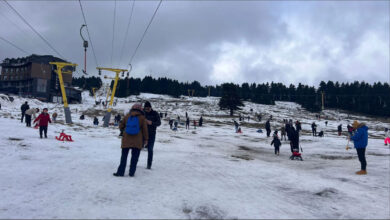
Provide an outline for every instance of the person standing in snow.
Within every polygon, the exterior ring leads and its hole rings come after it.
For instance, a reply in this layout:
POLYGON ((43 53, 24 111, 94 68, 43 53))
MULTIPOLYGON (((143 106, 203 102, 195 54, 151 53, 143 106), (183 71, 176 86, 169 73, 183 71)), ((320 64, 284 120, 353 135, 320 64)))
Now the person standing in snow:
POLYGON ((58 115, 55 111, 52 115, 53 121, 56 122, 56 119, 58 115))
POLYGON ((313 136, 317 136, 317 126, 314 121, 311 126, 312 128, 312 134, 313 136))
POLYGON ((21 111, 22 115, 21 117, 21 121, 23 124, 23 120, 25 116, 25 112, 29 109, 29 107, 27 100, 25 103, 21 105, 21 111))
POLYGON ((186 129, 188 130, 190 126, 189 123, 190 125, 190 120, 188 116, 186 119, 186 129))
POLYGON ((354 143, 354 148, 355 146, 358 156, 359 160, 361 164, 361 170, 356 172, 357 175, 366 175, 367 173, 366 168, 367 164, 365 156, 365 153, 368 142, 368 127, 363 123, 359 123, 358 121, 354 121, 352 125, 353 129, 356 130, 355 134, 351 137, 350 138, 354 143))
POLYGON ((118 168, 116 173, 112 174, 117 177, 124 176, 129 151, 131 148, 131 158, 129 174, 131 177, 135 174, 138 161, 141 149, 148 144, 148 138, 149 140, 148 132, 147 121, 142 110, 142 105, 137 103, 132 106, 130 111, 124 118, 121 122, 119 126, 120 131, 123 133, 121 144, 121 150, 122 148, 120 164, 118 168))
POLYGON ((295 148, 298 153, 299 151, 299 132, 296 131, 294 127, 291 127, 290 130, 290 146, 292 154, 294 151, 295 148))
POLYGON ((149 139, 148 143, 146 146, 148 150, 147 169, 151 169, 153 158, 153 151, 156 135, 156 131, 157 127, 161 125, 161 120, 158 113, 152 109, 152 107, 149 101, 146 101, 144 105, 145 116, 147 120, 146 119, 148 129, 149 139))
POLYGON ((178 122, 176 121, 174 122, 174 126, 173 130, 176 131, 177 131, 178 127, 178 122))
POLYGON ((267 136, 268 137, 270 137, 271 129, 270 123, 270 119, 268 119, 265 125, 267 136))
POLYGON ((301 123, 298 121, 297 120, 295 124, 296 128, 296 131, 299 132, 302 130, 301 123))
POLYGON ((286 137, 286 130, 284 126, 282 126, 281 131, 281 139, 282 141, 284 137, 285 142, 287 140, 286 137))
POLYGON ((340 124, 337 129, 338 129, 338 136, 341 136, 342 132, 342 124, 340 124))
POLYGON ((290 127, 291 129, 290 122, 289 124, 286 118, 285 128, 287 135, 288 140, 290 140, 290 127))
POLYGON ((95 116, 93 122, 94 125, 97 126, 98 126, 99 122, 98 118, 95 116))
POLYGON ((46 108, 44 108, 42 113, 34 120, 34 124, 36 122, 38 122, 40 138, 42 138, 42 133, 44 133, 44 137, 47 138, 47 135, 48 123, 51 123, 50 115, 48 113, 48 109, 46 108))
POLYGON ((385 146, 387 146, 390 142, 390 130, 387 128, 385 128, 385 135, 384 136, 385 140, 384 138, 385 146))
POLYGON ((196 128, 196 120, 193 120, 193 124, 195 130, 196 128))
POLYGON ((202 127, 203 123, 203 117, 201 116, 199 120, 199 127, 202 127))
POLYGON ((170 130, 171 129, 172 131, 173 125, 173 119, 169 119, 170 130))
POLYGON ((347 126, 348 133, 350 137, 353 136, 353 128, 349 123, 347 126))
POLYGON ((276 130, 273 136, 273 139, 271 143, 271 146, 274 145, 275 151, 275 155, 278 155, 279 157, 280 146, 282 145, 280 139, 278 137, 277 133, 278 131, 276 130))
POLYGON ((39 111, 39 108, 34 108, 32 109, 28 109, 25 113, 25 117, 26 125, 27 127, 31 127, 31 122, 33 116, 34 120, 36 117, 36 113, 40 112, 39 111))
POLYGON ((238 122, 235 120, 233 120, 235 128, 235 131, 237 134, 239 125, 238 122))

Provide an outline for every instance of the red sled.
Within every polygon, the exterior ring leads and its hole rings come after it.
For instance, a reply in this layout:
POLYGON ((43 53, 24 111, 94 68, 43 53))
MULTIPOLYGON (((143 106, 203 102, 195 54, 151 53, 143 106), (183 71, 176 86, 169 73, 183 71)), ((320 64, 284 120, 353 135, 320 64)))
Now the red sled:
POLYGON ((56 138, 55 136, 56 140, 62 141, 66 141, 73 142, 71 135, 67 135, 64 133, 60 133, 60 137, 56 136, 56 138))
POLYGON ((39 127, 39 125, 37 123, 34 127, 34 129, 38 129, 39 127))

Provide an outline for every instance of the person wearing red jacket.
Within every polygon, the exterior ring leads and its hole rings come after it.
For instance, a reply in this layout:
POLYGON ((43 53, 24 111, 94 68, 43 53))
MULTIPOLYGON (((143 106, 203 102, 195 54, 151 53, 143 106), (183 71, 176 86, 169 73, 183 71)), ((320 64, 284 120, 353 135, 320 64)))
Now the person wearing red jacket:
POLYGON ((42 113, 34 120, 34 123, 38 121, 40 138, 42 138, 42 134, 44 131, 44 135, 46 139, 47 137, 47 130, 49 121, 51 123, 50 115, 48 113, 48 109, 46 108, 44 108, 42 113))

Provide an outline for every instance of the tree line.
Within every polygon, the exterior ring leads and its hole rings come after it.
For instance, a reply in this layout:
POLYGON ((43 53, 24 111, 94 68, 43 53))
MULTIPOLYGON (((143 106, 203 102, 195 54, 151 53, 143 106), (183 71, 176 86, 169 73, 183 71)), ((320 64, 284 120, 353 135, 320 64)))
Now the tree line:
MULTIPOLYGON (((137 95, 143 92, 149 93, 170 95, 174 97, 178 97, 182 95, 191 95, 199 97, 213 96, 220 97, 234 96, 243 101, 250 101, 260 104, 274 105, 276 101, 287 101, 296 102, 309 111, 314 112, 319 112, 322 108, 322 92, 324 95, 324 108, 335 108, 360 113, 378 116, 390 116, 390 87, 388 83, 383 83, 379 82, 372 84, 364 82, 342 83, 330 81, 326 82, 322 81, 317 88, 299 83, 297 86, 291 84, 287 86, 281 83, 263 83, 259 84, 253 83, 245 83, 241 84, 225 83, 221 85, 211 86, 202 86, 198 81, 188 82, 182 82, 164 77, 154 78, 146 75, 143 79, 139 78, 125 78, 119 80, 115 97, 126 97, 130 95, 137 95)), ((96 77, 86 78, 82 77, 73 79, 73 83, 81 88, 90 90, 93 86, 100 88, 101 84, 100 78, 96 77)), ((111 87, 114 84, 112 80, 111 87)))

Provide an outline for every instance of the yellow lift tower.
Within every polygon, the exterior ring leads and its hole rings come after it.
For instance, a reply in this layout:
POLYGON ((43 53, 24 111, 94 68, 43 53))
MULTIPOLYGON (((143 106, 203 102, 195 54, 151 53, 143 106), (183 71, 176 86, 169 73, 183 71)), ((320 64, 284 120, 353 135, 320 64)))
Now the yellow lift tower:
POLYGON ((77 65, 77 64, 62 62, 49 62, 49 64, 54 65, 56 65, 57 69, 57 70, 54 71, 57 73, 59 79, 62 96, 63 101, 64 105, 65 121, 65 123, 70 124, 72 124, 71 113, 69 108, 64 85, 63 76, 62 74, 70 74, 74 71, 68 70, 67 72, 66 70, 62 71, 63 68, 66 67, 76 67, 77 65))
POLYGON ((103 127, 108 127, 111 116, 112 106, 115 94, 116 88, 118 84, 119 76, 120 72, 125 72, 128 70, 122 69, 117 69, 109 68, 97 67, 97 68, 99 71, 104 70, 114 72, 116 73, 115 77, 110 77, 104 76, 104 78, 109 79, 114 79, 114 83, 113 88, 111 93, 111 97, 110 102, 108 106, 107 112, 105 116, 104 121, 103 127))

